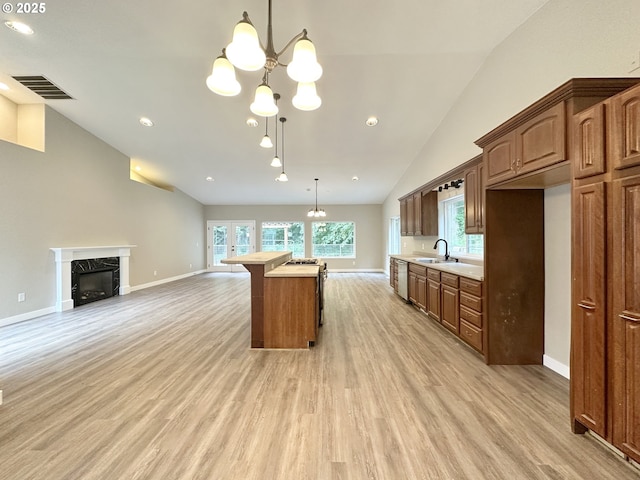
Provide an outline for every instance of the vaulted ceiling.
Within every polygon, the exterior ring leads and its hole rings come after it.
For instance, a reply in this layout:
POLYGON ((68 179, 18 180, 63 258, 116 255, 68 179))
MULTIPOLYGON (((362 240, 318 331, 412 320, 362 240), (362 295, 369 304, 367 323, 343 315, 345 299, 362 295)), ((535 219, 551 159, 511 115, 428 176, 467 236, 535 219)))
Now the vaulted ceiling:
MULTIPOLYGON (((36 33, 26 37, 0 25, 0 80, 12 88, 3 94, 18 103, 45 103, 128 156, 148 179, 178 188, 204 204, 312 204, 314 180, 317 176, 322 204, 381 204, 492 50, 549 0, 412 0, 349 2, 338 0, 273 0, 273 35, 277 51, 305 27, 315 46, 325 75, 316 83, 323 106, 312 112, 299 111, 290 104, 296 86, 279 67, 269 79, 273 90, 281 94, 280 111, 287 119, 285 135, 285 167, 290 182, 275 182, 279 170, 269 165, 274 153, 257 145, 265 131, 264 119, 248 111, 255 88, 261 81, 261 73, 236 71, 243 90, 237 97, 220 97, 204 85, 213 61, 230 41, 234 27, 246 10, 265 43, 268 0, 185 1, 177 3, 150 0, 89 2, 82 0, 47 2, 44 14, 2 13, 0 19, 27 22, 36 33), (20 85, 11 77, 22 75, 43 75, 72 96, 73 100, 44 100, 20 85), (380 119, 376 127, 367 127, 364 121, 373 114, 380 119), (154 126, 148 129, 138 122, 143 115, 153 120, 154 126), (250 117, 258 118, 259 126, 251 129, 245 122, 250 117)), ((273 137, 274 119, 269 119, 269 132, 273 137)), ((286 64, 292 56, 289 51, 281 57, 286 64)))

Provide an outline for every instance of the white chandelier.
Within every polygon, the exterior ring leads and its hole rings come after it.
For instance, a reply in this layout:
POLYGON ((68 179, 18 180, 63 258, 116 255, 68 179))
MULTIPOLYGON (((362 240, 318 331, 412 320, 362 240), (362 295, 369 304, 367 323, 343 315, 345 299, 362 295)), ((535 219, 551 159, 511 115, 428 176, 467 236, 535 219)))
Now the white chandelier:
POLYGON ((232 41, 214 62, 211 75, 207 78, 206 83, 209 89, 222 96, 234 96, 240 93, 242 87, 236 78, 234 67, 247 71, 257 71, 264 68, 262 83, 256 89, 253 102, 249 109, 256 115, 267 117, 276 115, 278 110, 272 90, 269 85, 269 75, 278 65, 285 66, 289 77, 298 83, 296 93, 291 102, 297 109, 309 111, 319 108, 322 102, 316 91, 315 81, 322 76, 322 68, 317 59, 314 44, 308 39, 306 29, 291 39, 279 53, 275 51, 273 44, 271 0, 268 0, 267 46, 263 46, 258 37, 257 32, 249 18, 247 12, 243 12, 243 18, 235 27, 232 41), (292 61, 287 65, 279 62, 280 55, 290 47, 295 42, 292 61))
POLYGON ((321 217, 325 217, 326 213, 324 209, 319 209, 318 206, 318 199, 317 201, 318 195, 318 178, 315 178, 315 209, 310 209, 307 214, 308 217, 314 217, 316 218, 321 217))

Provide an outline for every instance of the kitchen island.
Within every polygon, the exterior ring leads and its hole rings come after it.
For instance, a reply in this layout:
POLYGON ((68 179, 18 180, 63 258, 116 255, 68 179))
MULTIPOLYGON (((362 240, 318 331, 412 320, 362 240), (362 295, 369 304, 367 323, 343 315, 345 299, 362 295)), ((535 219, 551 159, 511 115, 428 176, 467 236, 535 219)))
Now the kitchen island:
POLYGON ((221 261, 228 264, 241 264, 251 273, 251 348, 307 348, 315 343, 317 338, 320 312, 321 265, 285 265, 292 257, 292 252, 258 252, 251 254, 233 257, 221 261))

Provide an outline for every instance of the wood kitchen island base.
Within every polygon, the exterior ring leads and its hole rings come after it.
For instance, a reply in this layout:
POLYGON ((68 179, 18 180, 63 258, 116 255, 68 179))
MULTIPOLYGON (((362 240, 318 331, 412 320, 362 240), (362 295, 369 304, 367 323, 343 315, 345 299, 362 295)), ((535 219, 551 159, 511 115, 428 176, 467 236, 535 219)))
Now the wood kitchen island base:
POLYGON ((320 312, 320 278, 318 265, 303 265, 285 266, 284 263, 291 259, 292 252, 260 252, 252 254, 234 257, 222 261, 223 263, 242 264, 251 273, 251 348, 271 348, 292 349, 307 348, 315 343, 317 338, 320 312))

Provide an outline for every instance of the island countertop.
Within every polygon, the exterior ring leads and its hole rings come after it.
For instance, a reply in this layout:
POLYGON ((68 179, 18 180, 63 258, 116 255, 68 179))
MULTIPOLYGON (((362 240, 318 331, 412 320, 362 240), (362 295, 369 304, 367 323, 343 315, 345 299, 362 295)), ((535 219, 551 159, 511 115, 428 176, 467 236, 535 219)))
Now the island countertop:
POLYGON ((292 251, 285 251, 283 252, 257 252, 249 254, 231 257, 226 259, 222 259, 220 263, 227 264, 264 264, 271 263, 275 265, 279 265, 291 259, 292 255, 292 251))
POLYGON ((300 264, 296 265, 281 265, 265 273, 265 277, 317 277, 320 269, 319 265, 311 265, 300 264))

